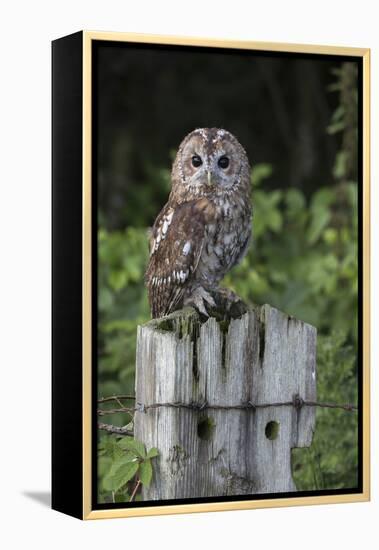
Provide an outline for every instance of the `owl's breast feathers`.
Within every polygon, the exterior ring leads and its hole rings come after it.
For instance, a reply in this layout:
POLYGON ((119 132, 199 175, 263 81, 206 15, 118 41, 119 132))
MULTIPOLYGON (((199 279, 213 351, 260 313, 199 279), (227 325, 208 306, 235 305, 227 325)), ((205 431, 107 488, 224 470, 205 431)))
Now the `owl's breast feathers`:
POLYGON ((250 234, 250 210, 246 211, 246 204, 242 208, 248 215, 243 222, 237 207, 235 219, 230 219, 222 206, 205 197, 178 204, 172 205, 168 202, 157 218, 153 227, 150 243, 150 260, 145 276, 152 316, 154 318, 161 317, 170 313, 181 306, 186 291, 198 278, 218 282, 229 268, 236 263, 236 257, 246 240, 246 235, 250 234), (228 233, 223 236, 224 230, 228 226, 232 232, 241 228, 241 243, 236 243, 235 238, 228 244, 228 233), (237 245, 236 254, 230 257, 231 244, 234 249, 237 245))

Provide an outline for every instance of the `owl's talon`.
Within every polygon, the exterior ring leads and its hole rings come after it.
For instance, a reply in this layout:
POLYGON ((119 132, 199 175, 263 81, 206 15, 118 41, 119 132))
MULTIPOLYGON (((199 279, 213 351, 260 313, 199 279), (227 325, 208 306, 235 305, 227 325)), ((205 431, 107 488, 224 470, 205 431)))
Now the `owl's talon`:
POLYGON ((223 287, 218 289, 218 294, 230 305, 234 303, 242 301, 241 300, 241 299, 235 292, 228 288, 223 287))
POLYGON ((200 313, 207 317, 209 317, 209 314, 206 309, 204 305, 204 303, 202 299, 201 299, 194 301, 194 303, 193 304, 199 312, 200 313))
POLYGON ((198 287, 185 301, 185 305, 194 305, 197 310, 202 314, 208 317, 210 316, 206 308, 206 303, 211 307, 216 308, 216 304, 212 296, 202 287, 198 287))

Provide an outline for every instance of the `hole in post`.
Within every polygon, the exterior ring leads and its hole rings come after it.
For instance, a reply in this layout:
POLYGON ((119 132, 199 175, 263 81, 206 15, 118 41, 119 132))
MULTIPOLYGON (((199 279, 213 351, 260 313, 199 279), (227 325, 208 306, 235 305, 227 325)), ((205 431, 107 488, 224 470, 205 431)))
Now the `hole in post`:
POLYGON ((197 430, 198 437, 203 440, 210 440, 213 434, 215 426, 215 423, 213 419, 209 417, 206 417, 201 419, 198 423, 197 430))
POLYGON ((271 421, 266 424, 265 431, 266 438, 270 440, 274 440, 278 437, 279 431, 279 423, 275 421, 271 421))

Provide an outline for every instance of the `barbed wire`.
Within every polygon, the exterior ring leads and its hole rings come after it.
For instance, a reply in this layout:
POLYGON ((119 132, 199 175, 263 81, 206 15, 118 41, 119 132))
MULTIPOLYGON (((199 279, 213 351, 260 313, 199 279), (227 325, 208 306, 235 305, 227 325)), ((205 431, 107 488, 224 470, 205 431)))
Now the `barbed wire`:
MULTIPOLYGON (((185 403, 179 402, 172 402, 154 403, 146 405, 142 403, 136 403, 134 407, 126 407, 121 404, 123 400, 135 399, 135 397, 130 395, 114 396, 99 399, 98 404, 111 401, 116 401, 120 406, 119 408, 107 409, 98 409, 98 416, 109 415, 119 413, 126 413, 133 417, 134 412, 146 413, 150 410, 160 408, 182 408, 196 411, 213 410, 250 410, 254 411, 260 409, 272 407, 277 407, 292 406, 299 411, 303 407, 314 407, 345 410, 343 411, 354 412, 358 410, 357 406, 349 403, 341 404, 326 402, 310 401, 302 399, 297 393, 291 401, 267 403, 254 403, 250 401, 233 405, 222 405, 210 404, 205 401, 185 403)), ((128 429, 110 425, 110 424, 98 423, 98 429, 121 435, 132 435, 128 429)))
POLYGON ((105 431, 109 433, 113 433, 118 435, 133 436, 134 434, 133 430, 130 429, 126 427, 121 427, 108 424, 99 422, 97 425, 98 429, 101 430, 105 431))
POLYGON ((135 395, 129 394, 123 395, 114 395, 112 396, 99 398, 97 401, 97 403, 101 403, 108 402, 113 400, 117 401, 130 400, 135 400, 135 395))

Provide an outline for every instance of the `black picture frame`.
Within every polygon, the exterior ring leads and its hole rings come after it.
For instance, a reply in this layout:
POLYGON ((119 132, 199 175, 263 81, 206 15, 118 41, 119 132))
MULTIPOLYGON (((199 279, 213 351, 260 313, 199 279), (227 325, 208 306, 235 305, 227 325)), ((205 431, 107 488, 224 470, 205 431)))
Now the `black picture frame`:
POLYGON ((166 37, 153 37, 82 31, 54 41, 52 49, 52 210, 53 220, 52 277, 53 281, 52 294, 52 508, 81 519, 233 509, 331 502, 365 501, 369 499, 369 393, 368 380, 369 284, 368 280, 369 188, 369 50, 354 48, 331 48, 323 46, 303 46, 276 44, 241 43, 166 37), (192 48, 209 52, 254 53, 258 55, 297 56, 335 56, 342 60, 356 58, 359 69, 359 170, 361 177, 359 201, 359 281, 360 351, 359 404, 359 457, 360 470, 358 487, 351 489, 226 497, 169 501, 98 504, 97 499, 96 433, 97 427, 97 284, 97 160, 96 149, 98 128, 96 114, 97 90, 96 49, 117 44, 121 47, 170 49, 177 52, 192 48))

